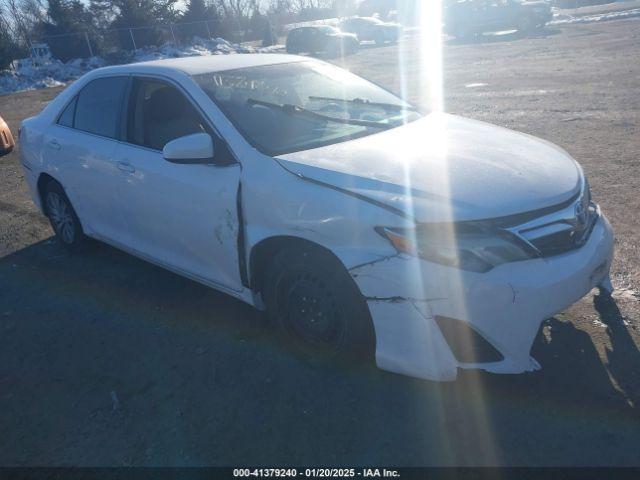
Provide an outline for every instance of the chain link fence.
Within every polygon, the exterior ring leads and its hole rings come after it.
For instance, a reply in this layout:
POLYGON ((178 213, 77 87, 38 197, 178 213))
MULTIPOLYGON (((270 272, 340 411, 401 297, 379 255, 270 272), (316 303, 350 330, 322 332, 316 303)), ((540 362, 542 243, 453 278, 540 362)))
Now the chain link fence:
POLYGON ((214 21, 198 21, 172 24, 161 24, 152 26, 109 29, 95 32, 80 32, 38 37, 37 42, 32 40, 32 46, 39 44, 47 44, 54 58, 64 61, 79 58, 87 58, 95 56, 115 57, 147 47, 155 47, 170 43, 177 46, 188 44, 195 37, 205 39, 214 39, 220 36, 233 43, 244 41, 255 40, 261 38, 262 32, 229 28, 221 28, 220 22, 214 21))

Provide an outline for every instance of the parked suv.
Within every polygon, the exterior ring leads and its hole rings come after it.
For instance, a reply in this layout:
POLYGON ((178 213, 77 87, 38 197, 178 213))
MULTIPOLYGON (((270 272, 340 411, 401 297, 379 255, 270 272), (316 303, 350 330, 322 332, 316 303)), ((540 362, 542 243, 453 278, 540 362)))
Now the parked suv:
POLYGON ((551 8, 548 2, 542 1, 510 0, 450 0, 446 5, 444 15, 446 33, 459 38, 480 34, 484 32, 513 29, 525 32, 530 32, 544 27, 552 17, 551 8))
POLYGON ((14 140, 10 130, 8 126, 4 120, 0 116, 0 156, 4 156, 12 151, 14 147, 14 140))
POLYGON ((384 22, 377 18, 371 17, 354 17, 341 22, 340 27, 343 31, 352 33, 356 35, 360 41, 374 41, 378 44, 383 44, 386 42, 395 42, 399 40, 402 32, 402 28, 398 23, 384 22))
POLYGON ((286 50, 290 53, 309 53, 313 54, 320 53, 325 53, 329 55, 336 55, 340 53, 353 53, 357 51, 359 47, 359 42, 357 37, 353 34, 343 32, 333 26, 325 25, 319 26, 311 26, 295 28, 288 35, 286 43, 286 50))

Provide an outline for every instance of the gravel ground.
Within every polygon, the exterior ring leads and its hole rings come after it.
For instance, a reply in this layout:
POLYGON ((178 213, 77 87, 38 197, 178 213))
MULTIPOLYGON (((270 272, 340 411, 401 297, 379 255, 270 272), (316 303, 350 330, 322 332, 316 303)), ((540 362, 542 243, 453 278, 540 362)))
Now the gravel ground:
MULTIPOLYGON (((51 241, 51 230, 29 200, 16 153, 0 160, 0 465, 365 465, 640 465, 640 316, 639 312, 640 168, 640 20, 630 20, 548 29, 537 38, 519 38, 514 35, 487 36, 467 45, 449 41, 444 48, 445 110, 540 136, 560 145, 582 162, 594 192, 617 232, 613 281, 618 290, 612 299, 593 294, 546 322, 532 350, 544 369, 515 377, 464 371, 455 383, 438 384, 385 373, 373 368, 326 370, 299 362, 275 340, 257 312, 239 302, 101 244, 81 256, 70 256, 51 241)), ((418 36, 398 46, 364 49, 344 62, 353 70, 399 92, 402 85, 411 99, 420 99, 418 36)), ((16 133, 20 120, 39 111, 60 89, 48 89, 0 97, 0 112, 16 133)))

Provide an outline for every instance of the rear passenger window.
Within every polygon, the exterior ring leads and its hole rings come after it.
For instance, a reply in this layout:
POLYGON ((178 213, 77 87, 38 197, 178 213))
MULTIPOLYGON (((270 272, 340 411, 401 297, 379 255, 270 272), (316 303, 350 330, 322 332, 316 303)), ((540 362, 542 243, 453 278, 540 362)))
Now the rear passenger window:
POLYGON ((60 116, 58 120, 58 124, 68 127, 73 127, 74 120, 75 108, 77 101, 77 95, 67 106, 64 110, 60 116))
POLYGON ((94 80, 85 86, 78 96, 75 108, 75 119, 73 124, 74 128, 91 133, 111 138, 117 138, 117 127, 124 93, 127 82, 127 77, 108 77, 94 80))

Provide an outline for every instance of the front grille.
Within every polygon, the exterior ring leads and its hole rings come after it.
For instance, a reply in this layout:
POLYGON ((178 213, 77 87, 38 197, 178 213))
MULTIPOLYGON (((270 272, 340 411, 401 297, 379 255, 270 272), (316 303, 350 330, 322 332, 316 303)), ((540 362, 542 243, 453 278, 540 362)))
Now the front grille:
POLYGON ((584 228, 578 227, 570 227, 564 230, 540 237, 531 240, 531 244, 540 252, 541 256, 546 257, 561 254, 581 247, 588 239, 597 218, 596 214, 588 216, 590 220, 584 228))
POLYGON ((562 210, 515 227, 510 228, 509 231, 514 234, 534 250, 539 256, 546 257, 562 254, 581 247, 588 239, 599 216, 599 211, 597 206, 591 202, 589 193, 582 195, 578 200, 562 210))

